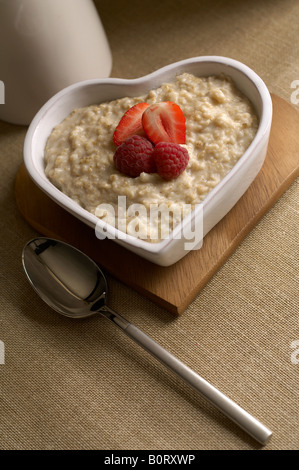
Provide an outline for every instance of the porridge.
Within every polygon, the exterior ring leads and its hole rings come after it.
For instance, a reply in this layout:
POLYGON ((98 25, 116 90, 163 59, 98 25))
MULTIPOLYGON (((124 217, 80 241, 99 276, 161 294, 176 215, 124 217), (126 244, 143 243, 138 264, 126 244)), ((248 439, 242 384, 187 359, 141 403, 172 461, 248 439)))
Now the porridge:
POLYGON ((113 101, 76 109, 61 123, 54 128, 48 139, 45 150, 45 172, 50 181, 60 190, 90 212, 105 221, 132 235, 152 241, 164 239, 160 216, 152 226, 147 215, 151 207, 168 208, 168 226, 170 230, 214 188, 234 166, 253 140, 258 127, 258 119, 248 99, 239 92, 229 77, 224 76, 198 77, 184 72, 172 82, 166 83, 144 95, 136 97, 125 97, 113 101), (179 105, 186 119, 186 143, 181 145, 189 151, 189 161, 186 168, 176 179, 165 180, 157 173, 142 173, 136 177, 131 177, 121 173, 115 167, 113 159, 116 147, 113 141, 113 134, 118 123, 127 110, 138 103, 145 102, 149 104, 170 101, 179 105), (136 209, 136 204, 145 208, 145 213, 136 209))

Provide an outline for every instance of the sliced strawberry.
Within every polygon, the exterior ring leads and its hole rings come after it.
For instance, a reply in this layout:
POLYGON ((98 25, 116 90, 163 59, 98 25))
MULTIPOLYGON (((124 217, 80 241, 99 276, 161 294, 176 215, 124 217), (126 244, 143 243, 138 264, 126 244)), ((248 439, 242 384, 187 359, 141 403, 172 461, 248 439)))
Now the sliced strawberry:
POLYGON ((142 122, 144 130, 148 138, 155 144, 162 142, 171 142, 179 144, 184 144, 186 139, 186 121, 183 113, 180 107, 176 103, 169 101, 161 102, 149 106, 144 112, 142 116, 142 122))
POLYGON ((144 132, 142 124, 142 115, 144 111, 150 105, 145 102, 141 102, 128 109, 124 115, 123 115, 118 124, 113 135, 113 139, 114 143, 118 146, 128 138, 134 135, 144 135, 144 132))

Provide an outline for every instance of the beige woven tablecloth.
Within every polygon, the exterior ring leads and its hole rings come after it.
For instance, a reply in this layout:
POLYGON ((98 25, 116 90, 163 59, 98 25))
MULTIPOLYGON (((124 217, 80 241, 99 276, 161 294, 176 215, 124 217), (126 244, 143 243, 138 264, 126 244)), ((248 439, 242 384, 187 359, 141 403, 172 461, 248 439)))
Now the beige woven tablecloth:
MULTIPOLYGON (((259 445, 179 379, 136 345, 110 323, 96 317, 83 321, 73 322, 54 313, 34 293, 24 275, 21 263, 21 252, 24 244, 36 234, 18 212, 14 197, 15 176, 22 161, 22 148, 27 127, 0 122, 1 269, 0 278, 1 295, 0 344, 6 355, 0 366, 0 449, 100 449, 109 450, 134 449, 183 450, 210 449, 260 449, 259 445)), ((299 364, 294 341, 299 340, 298 283, 298 185, 296 181, 263 218, 182 315, 176 317, 109 277, 111 305, 270 428, 273 432, 272 440, 263 449, 299 449, 299 364)), ((109 40, 113 57, 112 76, 133 78, 144 75, 177 60, 200 55, 226 55, 246 63, 264 79, 270 90, 291 102, 292 81, 299 79, 299 1, 257 1, 139 0, 125 1, 97 0, 96 4, 109 40)))

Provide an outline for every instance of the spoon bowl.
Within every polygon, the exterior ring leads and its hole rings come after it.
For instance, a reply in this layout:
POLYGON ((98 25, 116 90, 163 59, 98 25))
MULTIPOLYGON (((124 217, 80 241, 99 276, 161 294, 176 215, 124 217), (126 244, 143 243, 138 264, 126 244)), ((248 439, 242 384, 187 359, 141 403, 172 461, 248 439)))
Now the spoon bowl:
POLYGON ((25 245, 22 256, 23 267, 32 286, 39 295, 48 305, 61 314, 73 318, 83 318, 96 314, 100 314, 114 323, 128 336, 193 387, 221 411, 255 439, 263 445, 270 439, 272 432, 265 426, 174 356, 135 326, 107 306, 107 298, 108 286, 104 275, 97 264, 79 250, 64 242, 44 237, 40 237, 32 240, 25 245))
POLYGON ((51 239, 37 238, 28 243, 23 251, 23 265, 26 273, 33 287, 45 302, 51 307, 63 315, 73 318, 83 318, 97 313, 98 308, 102 307, 105 303, 107 291, 107 283, 103 274, 97 265, 93 261, 78 250, 67 244, 51 239))

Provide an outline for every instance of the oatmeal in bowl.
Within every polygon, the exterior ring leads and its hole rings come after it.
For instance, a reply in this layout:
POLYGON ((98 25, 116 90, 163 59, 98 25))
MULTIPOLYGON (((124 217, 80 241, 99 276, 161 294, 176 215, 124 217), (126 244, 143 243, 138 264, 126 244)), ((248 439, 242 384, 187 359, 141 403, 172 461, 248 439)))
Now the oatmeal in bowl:
POLYGON ((84 82, 67 88, 54 97, 45 105, 32 123, 26 137, 24 156, 27 169, 36 182, 56 201, 86 223, 94 227, 99 238, 107 236, 150 261, 167 266, 177 261, 187 253, 185 236, 182 229, 186 220, 193 221, 200 212, 202 237, 229 211, 245 191, 258 172, 264 160, 270 131, 272 110, 269 92, 259 77, 247 67, 231 59, 215 57, 202 57, 179 62, 166 67, 148 76, 133 80, 110 79, 84 82))

